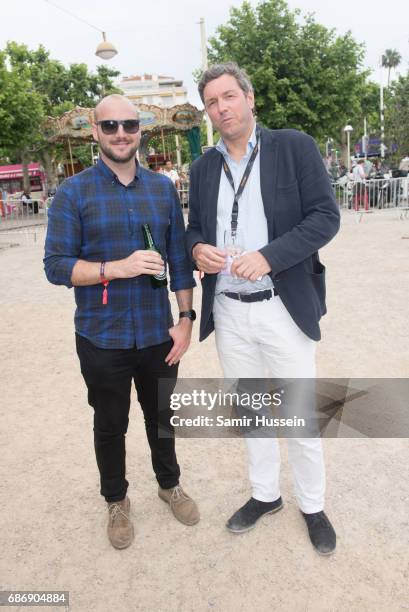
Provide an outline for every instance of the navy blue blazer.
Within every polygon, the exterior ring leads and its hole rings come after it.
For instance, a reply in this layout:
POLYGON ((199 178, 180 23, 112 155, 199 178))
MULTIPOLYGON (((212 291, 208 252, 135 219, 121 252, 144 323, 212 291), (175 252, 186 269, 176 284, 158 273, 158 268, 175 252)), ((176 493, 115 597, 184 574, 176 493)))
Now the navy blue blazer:
MULTIPOLYGON (((268 243, 260 251, 271 266, 271 277, 279 295, 294 321, 306 335, 315 340, 320 340, 319 319, 326 313, 325 294, 325 266, 319 261, 318 250, 330 241, 338 231, 340 223, 340 212, 320 153, 313 138, 301 132, 289 129, 273 130, 261 128, 260 177, 263 204, 268 226, 268 243)), ((186 246, 191 259, 193 246, 199 242, 216 245, 217 202, 222 166, 222 155, 213 147, 192 164, 190 175, 189 215, 186 236, 186 246)), ((215 328, 212 313, 217 274, 205 274, 202 280, 202 301, 200 331, 200 341, 204 340, 215 328)))

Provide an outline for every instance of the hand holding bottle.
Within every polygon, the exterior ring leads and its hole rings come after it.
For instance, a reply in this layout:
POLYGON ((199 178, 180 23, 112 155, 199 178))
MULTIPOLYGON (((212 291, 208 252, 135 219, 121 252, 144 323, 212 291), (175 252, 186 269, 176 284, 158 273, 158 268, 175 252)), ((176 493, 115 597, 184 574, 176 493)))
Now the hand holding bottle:
POLYGON ((160 252, 155 243, 149 224, 144 224, 142 227, 142 232, 144 237, 145 247, 148 252, 158 255, 163 263, 162 269, 153 273, 147 273, 151 275, 151 284, 154 289, 164 287, 167 285, 167 281, 166 268, 165 264, 162 259, 160 252))
POLYGON ((130 278, 144 274, 153 275, 159 275, 164 273, 165 264, 160 254, 156 252, 148 250, 136 250, 121 262, 123 266, 121 266, 124 278, 130 278))

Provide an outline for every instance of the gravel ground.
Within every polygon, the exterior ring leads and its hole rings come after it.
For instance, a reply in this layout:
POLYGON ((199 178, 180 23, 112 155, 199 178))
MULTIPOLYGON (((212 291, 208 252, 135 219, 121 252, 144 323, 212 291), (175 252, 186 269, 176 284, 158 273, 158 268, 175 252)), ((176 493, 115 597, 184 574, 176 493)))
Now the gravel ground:
MULTIPOLYGON (((227 611, 393 611, 409 609, 409 477, 409 448, 407 439, 369 439, 362 437, 324 440, 327 469, 327 511, 338 533, 337 554, 324 559, 313 551, 294 498, 284 442, 282 476, 283 511, 262 520, 255 530, 237 537, 224 530, 225 520, 249 497, 244 441, 235 439, 178 439, 177 445, 183 485, 200 505, 202 520, 196 527, 186 527, 176 522, 157 494, 149 460, 140 409, 134 395, 127 444, 129 491, 136 530, 135 544, 122 552, 112 549, 105 535, 106 507, 100 495, 92 439, 92 416, 75 353, 73 327, 73 291, 47 284, 42 269, 44 231, 38 227, 35 234, 8 235, 0 251, 1 303, 1 447, 2 451, 0 487, 3 523, 1 539, 0 589, 69 590, 71 611, 85 612, 135 611, 179 612, 214 610, 227 611)), ((318 375, 329 377, 409 377, 409 240, 409 222, 390 212, 368 215, 359 224, 352 213, 344 213, 340 234, 321 253, 327 268, 328 314, 322 321, 323 340, 318 349, 318 375)), ((180 366, 181 377, 221 377, 213 337, 198 345, 196 324, 192 345, 180 366)), ((198 310, 200 297, 197 289, 194 301, 198 310)))

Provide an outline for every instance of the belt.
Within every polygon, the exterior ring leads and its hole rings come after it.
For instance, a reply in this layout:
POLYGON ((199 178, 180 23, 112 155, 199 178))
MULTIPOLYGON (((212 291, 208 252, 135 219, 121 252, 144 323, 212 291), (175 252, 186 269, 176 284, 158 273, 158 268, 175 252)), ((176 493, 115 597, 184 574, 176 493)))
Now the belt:
POLYGON ((271 299, 273 295, 279 295, 276 289, 274 286, 273 290, 268 290, 257 292, 245 294, 246 293, 241 293, 223 292, 223 295, 232 299, 238 300, 242 302, 249 303, 258 302, 271 299))

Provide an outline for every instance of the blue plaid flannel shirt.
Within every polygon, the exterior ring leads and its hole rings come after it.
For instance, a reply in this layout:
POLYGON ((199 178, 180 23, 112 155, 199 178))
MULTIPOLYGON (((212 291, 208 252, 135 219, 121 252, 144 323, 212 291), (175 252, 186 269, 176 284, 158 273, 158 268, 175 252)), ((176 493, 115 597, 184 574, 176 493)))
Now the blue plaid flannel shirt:
MULTIPOLYGON (((71 288, 72 269, 78 259, 97 262, 124 259, 136 250, 145 249, 141 226, 146 222, 150 225, 155 243, 166 261, 170 277, 170 290, 176 291, 195 287, 191 263, 186 254, 184 238, 185 231, 183 216, 177 193, 170 179, 137 165, 135 179, 125 187, 101 159, 96 165, 65 181, 57 191, 49 211, 44 262, 46 276, 51 283, 71 288)), ((130 279, 115 279, 109 283, 107 305, 102 304, 103 284, 75 287, 76 310, 75 315, 75 331, 101 348, 143 348, 169 341, 168 329, 173 323, 167 288, 152 288, 149 275, 141 275, 130 279)))

